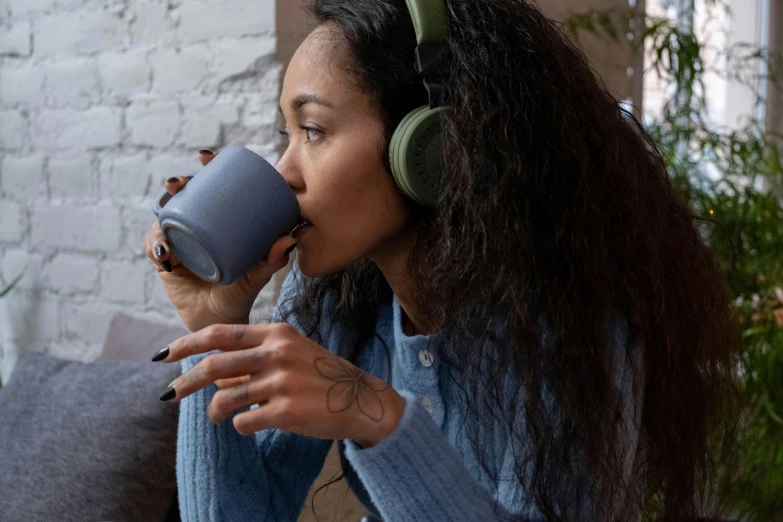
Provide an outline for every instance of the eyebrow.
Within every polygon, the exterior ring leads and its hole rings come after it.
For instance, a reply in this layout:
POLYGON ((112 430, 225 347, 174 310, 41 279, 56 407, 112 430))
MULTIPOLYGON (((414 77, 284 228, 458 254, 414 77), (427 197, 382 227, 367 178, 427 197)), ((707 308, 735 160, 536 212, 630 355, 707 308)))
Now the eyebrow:
MULTIPOLYGON (((318 104, 329 108, 333 107, 331 103, 320 97, 316 95, 312 94, 301 94, 296 97, 290 102, 290 106, 292 111, 297 111, 304 105, 310 103, 318 104)), ((278 104, 278 110, 281 115, 283 113, 282 109, 278 104)))

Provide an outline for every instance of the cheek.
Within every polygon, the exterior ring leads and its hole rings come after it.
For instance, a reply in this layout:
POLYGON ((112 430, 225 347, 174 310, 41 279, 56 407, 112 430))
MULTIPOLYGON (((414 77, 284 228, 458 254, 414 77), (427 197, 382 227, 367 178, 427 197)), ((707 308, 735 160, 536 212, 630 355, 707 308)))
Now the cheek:
POLYGON ((403 221, 407 210, 401 197, 396 190, 396 186, 390 175, 384 170, 382 165, 371 171, 357 165, 351 174, 343 176, 332 185, 329 213, 336 225, 333 229, 346 237, 352 237, 358 241, 364 242, 378 236, 385 236, 396 227, 398 222, 403 221))
POLYGON ((386 169, 381 155, 382 145, 380 138, 370 141, 354 135, 353 139, 347 138, 341 144, 330 149, 328 154, 322 155, 318 170, 321 174, 312 181, 319 185, 319 192, 324 195, 323 202, 329 201, 328 210, 335 219, 370 220, 375 216, 382 216, 390 212, 395 213, 402 203, 392 176, 386 169))
POLYGON ((313 202, 318 202, 319 225, 319 251, 323 251, 324 256, 339 258, 347 264, 366 255, 407 227, 409 219, 409 213, 404 196, 398 191, 392 176, 385 168, 379 152, 367 151, 365 147, 346 147, 330 157, 322 157, 323 162, 308 184, 307 191, 312 194, 313 202))

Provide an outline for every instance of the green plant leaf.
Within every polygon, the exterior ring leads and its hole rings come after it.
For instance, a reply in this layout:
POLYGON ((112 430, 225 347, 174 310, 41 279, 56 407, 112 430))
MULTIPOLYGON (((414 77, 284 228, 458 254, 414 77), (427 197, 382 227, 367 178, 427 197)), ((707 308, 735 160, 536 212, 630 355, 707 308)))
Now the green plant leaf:
POLYGON ((26 269, 16 277, 8 287, 1 292, 0 293, 0 298, 1 298, 8 294, 15 286, 21 279, 26 269))

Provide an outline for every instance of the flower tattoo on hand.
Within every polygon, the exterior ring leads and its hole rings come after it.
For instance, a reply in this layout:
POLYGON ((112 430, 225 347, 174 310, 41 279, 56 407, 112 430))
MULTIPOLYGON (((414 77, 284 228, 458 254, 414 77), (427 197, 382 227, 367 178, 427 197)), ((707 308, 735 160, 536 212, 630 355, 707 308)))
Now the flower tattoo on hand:
POLYGON ((343 412, 356 403, 363 414, 376 421, 380 421, 384 415, 383 403, 378 394, 388 388, 388 383, 384 383, 381 388, 374 378, 359 368, 336 357, 320 357, 314 360, 316 369, 323 377, 335 383, 329 390, 327 394, 327 406, 329 411, 333 413, 343 412))

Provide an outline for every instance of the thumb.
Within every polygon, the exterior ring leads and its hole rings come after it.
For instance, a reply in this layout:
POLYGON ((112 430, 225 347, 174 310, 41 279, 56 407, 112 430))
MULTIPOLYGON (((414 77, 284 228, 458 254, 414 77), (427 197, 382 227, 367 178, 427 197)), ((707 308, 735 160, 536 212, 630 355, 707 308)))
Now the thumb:
POLYGON ((250 269, 247 274, 248 279, 253 288, 262 289, 266 286, 271 279, 273 275, 287 265, 291 254, 286 252, 297 244, 296 240, 287 235, 277 240, 273 245, 266 258, 250 269))

